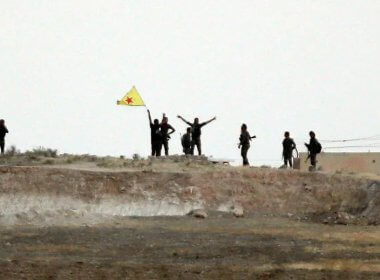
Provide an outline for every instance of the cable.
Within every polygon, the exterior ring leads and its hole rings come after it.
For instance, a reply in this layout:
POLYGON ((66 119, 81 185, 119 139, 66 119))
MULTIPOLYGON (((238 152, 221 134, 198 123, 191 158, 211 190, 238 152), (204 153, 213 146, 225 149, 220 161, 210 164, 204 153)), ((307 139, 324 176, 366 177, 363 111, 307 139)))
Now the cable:
POLYGON ((360 145, 344 146, 338 146, 324 147, 323 150, 330 149, 338 149, 355 148, 380 148, 380 144, 373 144, 371 145, 360 145))
POLYGON ((336 140, 319 140, 322 142, 331 143, 346 142, 363 141, 376 140, 380 140, 380 134, 369 137, 359 138, 348 139, 336 140))

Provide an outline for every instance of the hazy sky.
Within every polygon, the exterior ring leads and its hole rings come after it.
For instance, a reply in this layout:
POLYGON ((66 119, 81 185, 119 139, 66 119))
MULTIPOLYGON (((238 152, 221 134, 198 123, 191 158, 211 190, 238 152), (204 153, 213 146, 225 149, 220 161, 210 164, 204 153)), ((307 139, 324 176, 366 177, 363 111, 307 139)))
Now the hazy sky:
POLYGON ((166 112, 177 132, 171 141, 171 153, 181 153, 180 136, 187 126, 175 117, 178 113, 190 120, 197 116, 203 121, 217 115, 217 121, 204 128, 202 140, 205 154, 241 160, 237 146, 241 123, 246 122, 251 134, 257 135, 249 154, 252 164, 279 164, 281 159, 281 143, 284 130, 288 130, 300 145, 306 140, 308 131, 314 129, 319 139, 346 139, 380 134, 380 85, 378 76, 380 71, 380 0, 325 0, 231 1, 213 0, 191 1, 179 0, 165 1, 67 0, 63 1, 45 0, 0 0, 0 118, 5 118, 10 132, 7 138, 7 145, 13 144, 23 150, 39 146, 55 148, 61 152, 106 155, 148 155, 150 150, 150 133, 145 108, 116 106, 115 102, 135 84, 155 118, 166 112))

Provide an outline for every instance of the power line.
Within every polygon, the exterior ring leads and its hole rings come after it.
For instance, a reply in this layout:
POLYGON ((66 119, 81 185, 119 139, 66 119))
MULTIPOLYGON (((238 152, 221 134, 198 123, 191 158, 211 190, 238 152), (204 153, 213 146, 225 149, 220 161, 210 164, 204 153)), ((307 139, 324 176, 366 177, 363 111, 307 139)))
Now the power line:
POLYGON ((380 134, 374 136, 359 138, 348 139, 336 140, 320 140, 321 142, 330 143, 337 143, 342 142, 342 143, 346 142, 363 141, 380 140, 380 134))
POLYGON ((380 144, 374 144, 370 145, 359 145, 343 146, 335 146, 325 147, 323 148, 324 150, 329 149, 341 149, 358 148, 380 148, 380 144))

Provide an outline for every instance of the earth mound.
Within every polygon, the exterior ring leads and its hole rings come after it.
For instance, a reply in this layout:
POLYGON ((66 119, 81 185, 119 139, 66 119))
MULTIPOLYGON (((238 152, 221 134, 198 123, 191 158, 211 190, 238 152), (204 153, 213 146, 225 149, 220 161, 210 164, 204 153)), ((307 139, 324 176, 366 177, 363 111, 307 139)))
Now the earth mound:
POLYGON ((106 168, 96 165, 75 164, 34 166, 0 166, 0 223, 8 224, 31 223, 100 223, 116 217, 135 216, 183 216, 196 209, 233 213, 238 208, 246 215, 268 215, 288 217, 294 219, 333 224, 354 224, 375 225, 380 223, 380 181, 339 174, 310 173, 266 168, 237 168, 208 164, 203 160, 170 161, 160 160, 140 161, 131 165, 106 168))

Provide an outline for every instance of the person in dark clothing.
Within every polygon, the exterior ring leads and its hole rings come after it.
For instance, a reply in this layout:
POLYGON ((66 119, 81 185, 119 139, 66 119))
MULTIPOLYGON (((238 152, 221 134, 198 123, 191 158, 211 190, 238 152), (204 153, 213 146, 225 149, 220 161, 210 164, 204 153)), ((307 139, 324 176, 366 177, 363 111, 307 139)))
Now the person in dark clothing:
POLYGON ((168 123, 168 119, 165 114, 163 114, 163 118, 161 124, 160 124, 162 139, 162 144, 164 147, 165 151, 165 155, 168 156, 169 154, 169 140, 171 137, 169 136, 175 132, 175 129, 168 123))
POLYGON ((254 138, 256 138, 256 136, 252 136, 252 138, 247 130, 247 125, 245 124, 244 123, 241 127, 241 134, 239 139, 240 141, 238 148, 241 149, 241 155, 243 159, 243 165, 245 166, 249 166, 249 163, 247 155, 248 151, 250 147, 250 141, 254 138))
POLYGON ((147 110, 150 124, 151 134, 151 155, 156 157, 161 156, 162 134, 161 136, 160 127, 161 127, 158 119, 155 119, 153 123, 152 120, 151 115, 149 110, 147 110))
POLYGON ((210 123, 215 120, 216 120, 216 117, 213 118, 205 122, 200 123, 198 118, 195 118, 193 123, 191 123, 183 118, 182 116, 178 115, 177 117, 183 121, 191 127, 192 131, 192 137, 191 150, 191 154, 194 155, 195 145, 197 148, 199 156, 200 155, 202 155, 201 142, 201 128, 206 125, 210 123))
POLYGON ((186 134, 183 135, 181 141, 183 149, 183 151, 185 154, 186 155, 190 155, 191 153, 191 146, 192 140, 191 127, 188 127, 187 130, 186 134))
POLYGON ((316 136, 314 132, 312 131, 309 132, 310 140, 309 144, 305 143, 306 148, 307 147, 309 154, 307 160, 310 158, 311 165, 314 170, 316 169, 317 158, 317 154, 321 152, 322 147, 318 140, 317 141, 316 136))
POLYGON ((1 154, 4 154, 5 148, 5 137, 8 132, 9 134, 9 132, 6 126, 5 127, 5 122, 2 118, 0 121, 0 144, 1 154))
POLYGON ((287 130, 284 135, 285 138, 282 143, 283 147, 283 152, 284 166, 288 167, 288 163, 291 168, 293 167, 293 150, 296 149, 296 145, 293 139, 291 137, 290 139, 290 134, 287 130))

